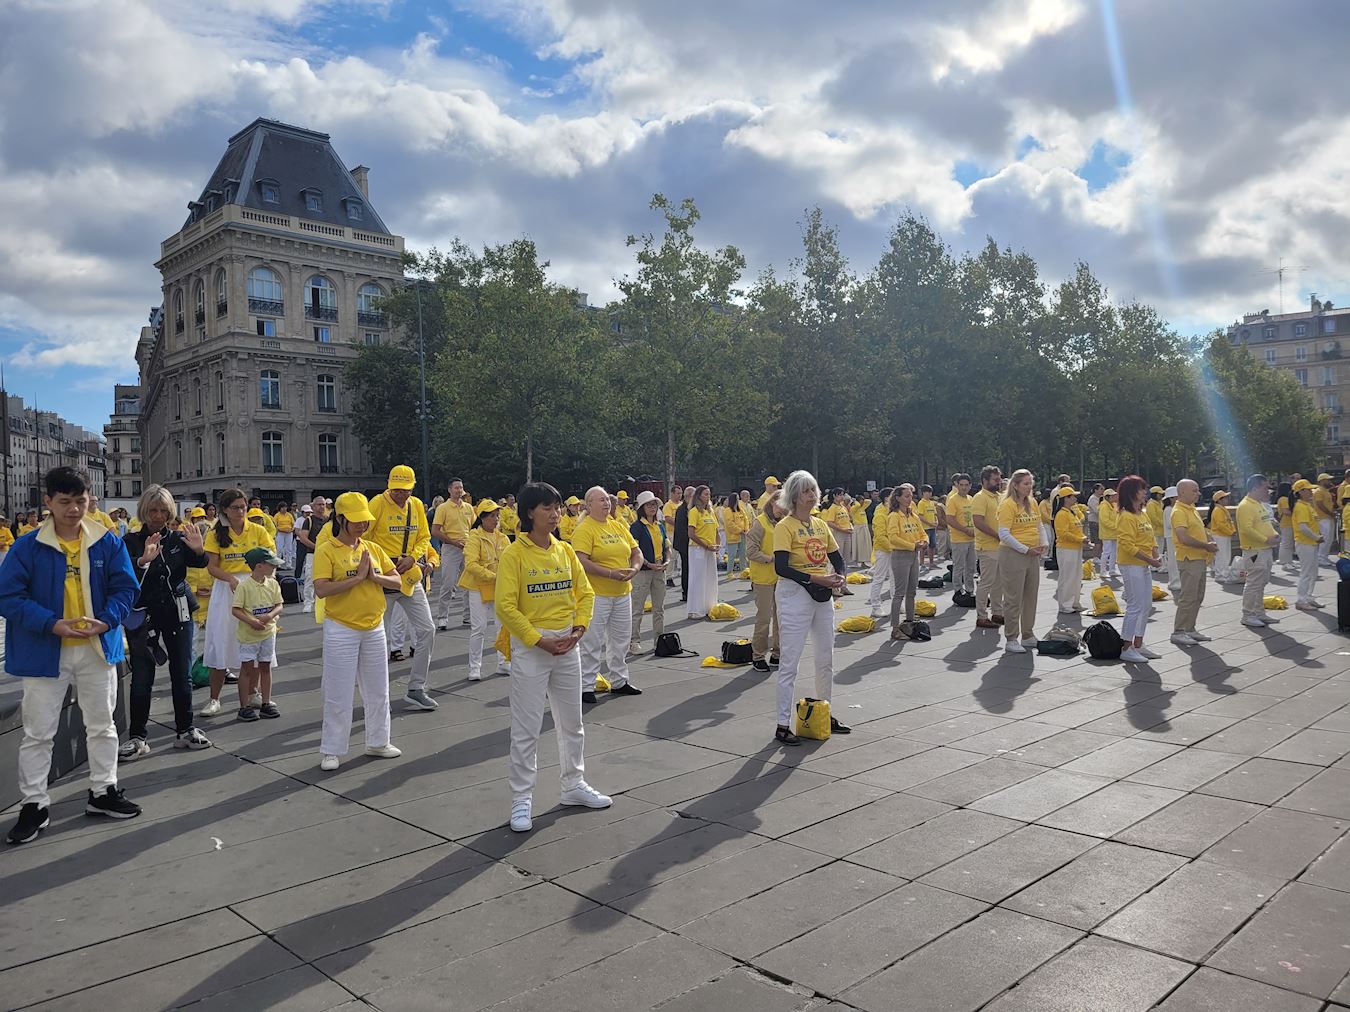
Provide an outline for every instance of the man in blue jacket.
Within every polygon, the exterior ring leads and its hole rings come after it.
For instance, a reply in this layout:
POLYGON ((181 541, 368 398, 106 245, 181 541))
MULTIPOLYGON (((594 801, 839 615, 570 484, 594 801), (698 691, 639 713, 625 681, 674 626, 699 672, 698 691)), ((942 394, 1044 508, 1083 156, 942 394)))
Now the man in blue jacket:
POLYGON ((19 785, 23 798, 21 815, 6 837, 11 844, 28 843, 49 825, 48 782, 53 744, 68 686, 73 686, 85 725, 90 778, 86 814, 128 820, 142 812, 117 786, 118 734, 114 723, 113 704, 116 692, 116 664, 123 659, 122 621, 132 609, 139 585, 121 539, 87 516, 89 496, 85 477, 70 467, 58 467, 45 474, 45 499, 50 515, 40 527, 18 539, 0 566, 0 613, 6 620, 6 672, 25 679, 22 703, 23 736, 19 749, 19 785))

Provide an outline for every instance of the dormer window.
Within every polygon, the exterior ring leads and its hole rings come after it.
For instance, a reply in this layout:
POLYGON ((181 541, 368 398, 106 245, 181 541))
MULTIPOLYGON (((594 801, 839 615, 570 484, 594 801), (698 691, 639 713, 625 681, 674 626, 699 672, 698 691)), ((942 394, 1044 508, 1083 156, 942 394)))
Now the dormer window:
POLYGON ((363 220, 364 214, 364 206, 361 201, 351 198, 346 198, 344 201, 348 218, 353 221, 359 221, 363 220))
POLYGON ((258 185, 261 199, 263 203, 280 205, 280 186, 275 180, 265 179, 259 181, 258 185))
POLYGON ((321 191, 313 188, 306 188, 301 191, 304 201, 306 211, 310 212, 319 213, 323 212, 323 197, 321 191))

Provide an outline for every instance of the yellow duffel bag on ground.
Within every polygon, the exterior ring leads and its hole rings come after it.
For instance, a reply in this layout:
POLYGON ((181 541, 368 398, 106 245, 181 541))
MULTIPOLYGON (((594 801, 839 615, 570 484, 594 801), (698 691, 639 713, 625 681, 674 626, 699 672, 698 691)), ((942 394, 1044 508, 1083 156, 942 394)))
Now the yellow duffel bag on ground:
POLYGON ((725 602, 720 602, 713 605, 709 610, 708 615, 708 619, 714 621, 727 621, 739 618, 741 614, 737 608, 730 604, 725 602))
POLYGON ((1093 608, 1091 614, 1095 617, 1120 614, 1119 604, 1112 588, 1104 584, 1092 590, 1091 597, 1093 608))
POLYGON ((828 701, 804 697, 796 702, 796 725, 795 732, 799 737, 817 740, 827 740, 831 734, 831 716, 830 705, 828 701))
POLYGON ((926 599, 921 599, 915 602, 915 616, 923 618, 929 618, 934 617, 937 613, 937 606, 936 602, 926 599))
POLYGON ((1282 596, 1272 595, 1263 597, 1263 607, 1267 610, 1284 610, 1288 608, 1288 604, 1286 598, 1282 596))
POLYGON ((836 627, 836 632, 853 633, 870 633, 876 629, 876 621, 868 615, 855 615, 841 621, 836 627))

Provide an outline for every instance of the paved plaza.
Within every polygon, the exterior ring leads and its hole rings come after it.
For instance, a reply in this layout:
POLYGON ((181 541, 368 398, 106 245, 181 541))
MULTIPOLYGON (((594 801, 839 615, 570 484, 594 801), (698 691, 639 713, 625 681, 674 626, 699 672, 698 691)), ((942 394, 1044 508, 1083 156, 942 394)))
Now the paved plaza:
MULTIPOLYGON (((788 749, 773 742, 774 676, 645 655, 632 665, 641 696, 602 699, 586 713, 587 780, 616 799, 609 811, 558 810, 554 735, 544 734, 534 832, 519 836, 506 829, 507 679, 464 680, 467 629, 439 635, 432 675, 440 710, 414 713, 394 702, 393 740, 405 754, 392 762, 361 757, 359 720, 348 761, 333 775, 319 772, 321 637, 309 617, 288 606, 276 681, 281 720, 241 724, 226 715, 201 722, 216 748, 174 752, 166 673, 160 673, 148 758, 122 768, 122 784, 146 814, 122 825, 85 818, 83 769, 55 787, 51 826, 37 843, 0 852, 0 1004, 7 1008, 132 1009, 630 1010, 768 1012, 803 1010, 1119 1010, 1316 1012, 1350 1007, 1350 641, 1335 632, 1334 614, 1284 611, 1281 624, 1261 631, 1240 627, 1237 588, 1212 585, 1199 625, 1214 642, 1184 651, 1167 643, 1174 604, 1157 603, 1148 640, 1164 657, 1147 667, 1002 653, 1000 640, 941 592, 932 642, 892 644, 885 634, 837 635, 835 712, 855 733, 788 749)), ((736 623, 688 623, 675 593, 672 626, 702 658, 750 628, 754 614, 745 582, 722 591, 744 614, 736 623)), ((1050 581, 1041 586, 1041 634, 1055 619, 1050 581)), ((865 587, 838 613, 841 618, 865 609, 865 587)), ((1334 601, 1333 571, 1326 570, 1321 598, 1334 601)), ((797 694, 812 687, 809 659, 797 694)), ((1294 600, 1290 580, 1271 585, 1294 600)))

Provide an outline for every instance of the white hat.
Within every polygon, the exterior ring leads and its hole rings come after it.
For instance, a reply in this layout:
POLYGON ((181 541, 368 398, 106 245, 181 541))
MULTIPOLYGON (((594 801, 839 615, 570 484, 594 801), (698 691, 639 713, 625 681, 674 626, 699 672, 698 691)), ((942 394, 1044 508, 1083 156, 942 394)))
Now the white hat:
POLYGON ((1163 494, 1163 498, 1174 498, 1178 497, 1178 488, 1174 485, 1166 488, 1163 494))
POLYGON ((313 513, 312 507, 308 504, 304 504, 301 508, 302 513, 313 513))
POLYGON ((636 502, 636 509, 641 510, 644 505, 649 502, 660 502, 658 498, 651 490, 645 490, 638 494, 636 502))

